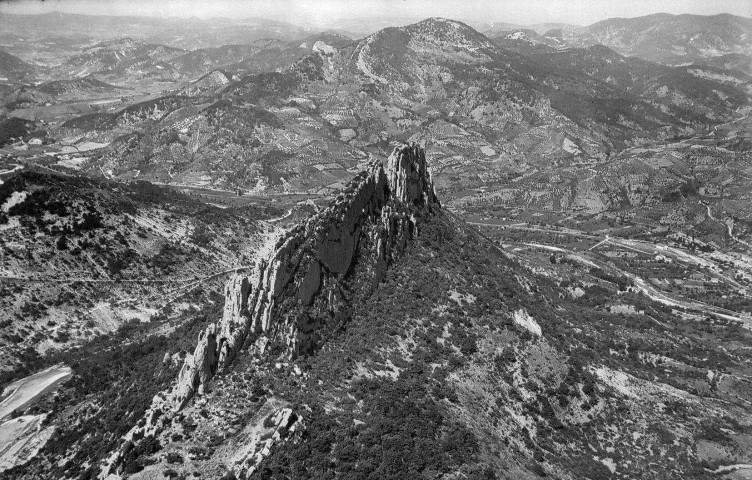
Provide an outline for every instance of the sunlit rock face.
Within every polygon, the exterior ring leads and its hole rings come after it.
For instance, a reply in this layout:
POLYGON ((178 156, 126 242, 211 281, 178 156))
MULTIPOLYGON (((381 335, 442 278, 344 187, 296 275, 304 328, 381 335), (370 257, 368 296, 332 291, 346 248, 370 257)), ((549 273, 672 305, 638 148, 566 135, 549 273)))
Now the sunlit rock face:
POLYGON ((354 178, 330 206, 288 231, 279 238, 271 255, 261 260, 251 275, 236 275, 227 283, 224 315, 217 324, 209 326, 200 337, 195 352, 186 359, 174 395, 175 407, 180 410, 219 371, 227 368, 245 345, 263 338, 291 357, 313 351, 326 335, 347 319, 350 303, 357 297, 367 296, 383 277, 389 265, 403 253, 408 244, 417 234, 419 220, 439 207, 423 149, 414 144, 395 148, 384 166, 380 161, 373 162, 366 170, 354 178))

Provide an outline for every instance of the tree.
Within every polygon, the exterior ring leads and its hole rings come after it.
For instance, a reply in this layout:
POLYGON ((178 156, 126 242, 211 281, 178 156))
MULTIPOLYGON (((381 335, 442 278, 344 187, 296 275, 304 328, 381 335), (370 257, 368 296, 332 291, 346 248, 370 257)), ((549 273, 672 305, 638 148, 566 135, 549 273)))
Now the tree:
POLYGON ((58 250, 66 250, 68 246, 67 238, 65 234, 62 234, 58 239, 56 243, 56 246, 58 250))

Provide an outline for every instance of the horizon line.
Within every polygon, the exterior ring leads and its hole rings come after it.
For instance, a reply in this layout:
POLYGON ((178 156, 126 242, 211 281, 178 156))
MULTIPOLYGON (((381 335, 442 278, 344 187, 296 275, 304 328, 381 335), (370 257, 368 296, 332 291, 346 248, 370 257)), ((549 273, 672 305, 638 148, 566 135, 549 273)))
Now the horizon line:
MULTIPOLYGON (((129 17, 143 19, 172 20, 182 21, 189 20, 205 21, 222 20, 239 22, 253 20, 258 20, 290 25, 307 30, 314 30, 318 28, 322 30, 344 28, 337 25, 344 22, 355 21, 360 17, 347 18, 334 20, 327 26, 316 27, 290 19, 282 20, 263 15, 235 17, 227 15, 210 16, 194 15, 187 16, 175 15, 164 15, 132 12, 124 13, 108 13, 104 12, 86 13, 74 12, 55 9, 50 11, 27 12, 9 11, 3 12, 7 15, 23 16, 64 15, 90 17, 125 18, 129 17)), ((676 17, 682 16, 709 17, 728 16, 748 19, 752 19, 752 14, 745 16, 727 12, 723 12, 708 14, 686 13, 673 13, 662 11, 628 17, 622 16, 612 16, 586 24, 569 22, 561 20, 526 23, 490 19, 482 21, 459 17, 445 16, 425 16, 417 15, 410 17, 395 15, 377 15, 367 18, 378 21, 387 22, 400 19, 399 25, 406 25, 413 22, 417 23, 432 18, 442 18, 461 22, 471 25, 483 25, 492 26, 496 23, 522 27, 552 24, 561 24, 579 27, 584 27, 608 20, 622 20, 635 19, 661 15, 676 17)), ((10 6, 14 4, 2 2, 0 6, 0 12, 6 10, 4 6, 10 6)))

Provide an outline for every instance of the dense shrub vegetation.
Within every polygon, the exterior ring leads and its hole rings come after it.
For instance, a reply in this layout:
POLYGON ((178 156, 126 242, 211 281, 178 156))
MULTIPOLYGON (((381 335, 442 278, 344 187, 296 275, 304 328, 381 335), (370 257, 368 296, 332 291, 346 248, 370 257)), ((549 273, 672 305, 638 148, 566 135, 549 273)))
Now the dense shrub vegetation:
MULTIPOLYGON (((47 421, 66 418, 39 454, 49 462, 43 471, 57 478, 95 479, 99 472, 99 462, 118 445, 120 439, 143 415, 156 393, 166 388, 176 377, 181 364, 163 363, 164 355, 193 350, 197 334, 209 321, 213 321, 221 313, 222 297, 216 297, 214 302, 198 313, 186 316, 184 323, 169 335, 143 336, 144 326, 137 321, 127 323, 112 335, 100 337, 78 348, 50 355, 44 358, 28 359, 27 368, 32 371, 58 363, 70 365, 74 374, 55 397, 36 405, 32 412, 52 411, 47 421), (70 417, 64 411, 84 399, 88 400, 70 417), (76 453, 65 462, 60 463, 72 450, 76 453)), ((154 453, 161 447, 154 439, 141 443, 126 456, 124 467, 126 472, 132 473, 142 469, 147 455, 154 453)), ((10 479, 32 474, 47 462, 37 462, 32 465, 20 466, 3 473, 10 479)))

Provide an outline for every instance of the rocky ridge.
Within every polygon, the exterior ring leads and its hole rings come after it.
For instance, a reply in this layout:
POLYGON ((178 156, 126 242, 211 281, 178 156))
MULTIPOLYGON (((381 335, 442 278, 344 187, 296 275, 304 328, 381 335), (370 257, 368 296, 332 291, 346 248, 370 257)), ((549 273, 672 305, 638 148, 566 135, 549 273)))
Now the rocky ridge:
POLYGON ((389 265, 400 257, 409 243, 418 233, 420 218, 433 214, 440 205, 435 193, 423 148, 412 144, 395 148, 385 164, 374 160, 364 172, 355 177, 331 205, 278 237, 271 254, 261 259, 250 275, 235 275, 226 283, 224 316, 216 323, 208 326, 200 335, 194 353, 187 356, 172 392, 156 395, 144 421, 125 435, 123 445, 106 461, 100 479, 116 472, 125 455, 139 439, 155 435, 168 425, 173 414, 183 409, 196 394, 202 394, 215 373, 227 370, 242 349, 252 344, 256 352, 289 358, 312 352, 333 331, 348 320, 350 306, 360 298, 366 298, 382 279, 389 265))
POLYGON ((288 357, 312 351, 321 337, 321 328, 328 329, 341 321, 353 295, 343 289, 343 282, 353 276, 369 276, 368 289, 374 287, 383 276, 387 266, 401 254, 410 239, 417 234, 417 216, 432 205, 438 205, 422 148, 412 145, 395 149, 389 158, 386 170, 380 161, 374 162, 351 182, 330 206, 288 232, 277 241, 275 250, 271 256, 261 260, 250 276, 236 276, 229 281, 226 290, 226 302, 223 317, 217 324, 209 326, 200 338, 194 354, 187 358, 179 378, 174 398, 181 409, 196 392, 200 392, 214 374, 227 368, 246 342, 272 341, 283 347, 288 357), (356 272, 364 264, 368 272, 356 272))

